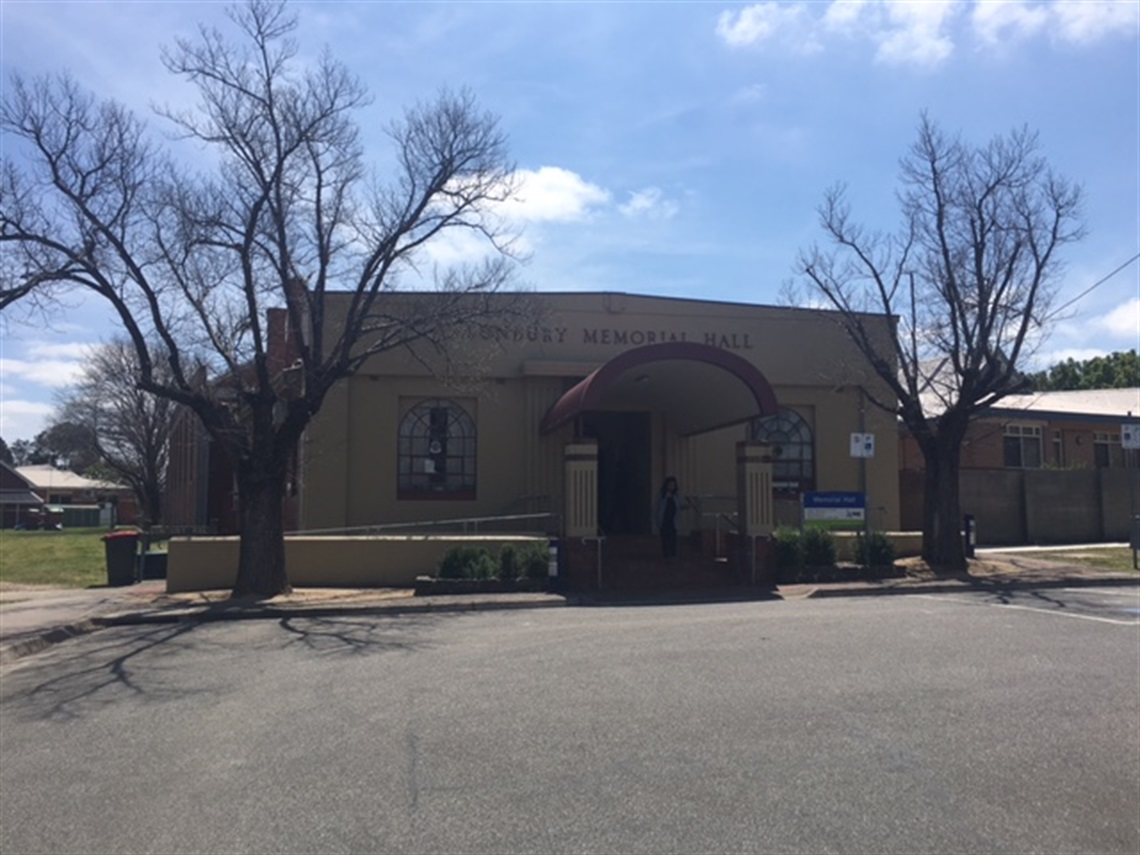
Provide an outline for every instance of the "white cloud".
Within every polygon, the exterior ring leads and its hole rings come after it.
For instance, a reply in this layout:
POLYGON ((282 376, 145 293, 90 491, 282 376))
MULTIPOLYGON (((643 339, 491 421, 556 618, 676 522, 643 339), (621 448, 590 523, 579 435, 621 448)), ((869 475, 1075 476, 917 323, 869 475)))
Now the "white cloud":
POLYGON ((27 356, 37 358, 86 360, 89 356, 92 349, 98 346, 85 342, 52 343, 32 340, 26 343, 25 350, 27 356))
POLYGON ((663 191, 657 187, 649 187, 642 190, 630 192, 629 201, 619 206, 619 211, 628 218, 668 219, 676 215, 679 210, 679 205, 676 201, 665 198, 663 191))
MULTIPOLYGON (((527 233, 528 228, 580 222, 588 219, 596 211, 609 205, 612 197, 609 191, 587 181, 575 172, 560 167, 544 166, 536 170, 523 169, 515 172, 516 192, 509 199, 489 206, 484 213, 484 225, 502 237, 512 251, 524 257, 533 252, 534 246, 527 233)), ((478 262, 493 252, 494 248, 484 235, 473 229, 448 229, 422 248, 422 257, 430 265, 449 266, 478 262)), ((420 276, 428 275, 430 271, 420 268, 420 276)))
POLYGON ((0 404, 0 434, 9 445, 17 439, 31 439, 45 428, 49 417, 55 409, 51 404, 21 400, 9 400, 5 398, 0 404))
POLYGON ((1130 340, 1131 346, 1135 347, 1140 340, 1140 298, 1132 298, 1106 314, 1094 320, 1091 324, 1096 328, 1105 330, 1111 335, 1130 340))
POLYGON ((891 65, 914 65, 926 67, 933 67, 945 61, 953 52, 953 43, 943 30, 956 5, 956 0, 917 0, 913 2, 893 2, 885 5, 888 24, 875 36, 879 44, 876 60, 891 65))
POLYGON ((842 32, 849 32, 857 25, 864 11, 868 9, 870 4, 865 0, 835 0, 828 8, 823 20, 824 26, 830 30, 842 32))
POLYGON ((946 62, 955 50, 955 39, 963 37, 963 27, 955 25, 955 18, 964 17, 975 40, 982 46, 999 49, 1033 37, 1047 37, 1085 46, 1115 35, 1136 37, 1140 23, 1140 4, 1132 0, 1052 0, 1046 3, 1027 0, 835 0, 825 7, 821 4, 762 2, 737 10, 724 11, 717 18, 716 33, 730 48, 776 45, 803 53, 822 52, 826 38, 838 36, 866 41, 875 45, 875 61, 886 65, 934 68, 946 62))
POLYGON ((1057 0, 1050 8, 1056 23, 1056 33, 1065 40, 1081 44, 1089 44, 1114 34, 1136 36, 1140 15, 1140 6, 1133 0, 1057 0))
POLYGON ((520 185, 515 197, 497 207, 497 213, 506 219, 517 223, 538 222, 570 222, 584 220, 594 207, 607 204, 612 196, 608 191, 587 181, 575 172, 558 167, 544 166, 536 170, 521 170, 515 173, 520 185))
POLYGON ((71 385, 78 380, 83 367, 81 362, 53 359, 45 359, 33 361, 4 358, 0 358, 0 377, 15 377, 30 381, 49 388, 61 388, 71 385))
POLYGON ((976 36, 983 42, 989 45, 1000 45, 1032 36, 1039 32, 1049 23, 1049 11, 1045 7, 1020 0, 980 0, 975 3, 971 17, 971 22, 976 36))
POLYGON ((775 2, 764 2, 743 8, 737 12, 727 11, 721 13, 717 20, 716 33, 729 47, 742 47, 756 45, 775 40, 784 48, 808 54, 817 52, 823 48, 814 33, 814 23, 804 4, 800 3, 790 4, 775 2))
POLYGON ((766 84, 760 83, 755 83, 738 89, 731 97, 729 103, 733 105, 743 105, 757 103, 762 101, 766 98, 768 88, 766 84))

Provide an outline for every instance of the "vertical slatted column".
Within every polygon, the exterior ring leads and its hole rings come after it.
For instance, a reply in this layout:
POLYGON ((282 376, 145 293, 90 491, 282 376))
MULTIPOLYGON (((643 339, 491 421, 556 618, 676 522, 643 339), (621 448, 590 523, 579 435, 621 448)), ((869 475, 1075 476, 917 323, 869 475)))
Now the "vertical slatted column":
POLYGON ((772 471, 770 448, 767 444, 751 441, 737 442, 736 466, 738 519, 741 535, 757 536, 770 534, 773 529, 772 471))
POLYGON ((598 449, 595 441, 575 441, 566 445, 564 449, 565 489, 565 537, 593 537, 597 532, 597 463, 598 449))

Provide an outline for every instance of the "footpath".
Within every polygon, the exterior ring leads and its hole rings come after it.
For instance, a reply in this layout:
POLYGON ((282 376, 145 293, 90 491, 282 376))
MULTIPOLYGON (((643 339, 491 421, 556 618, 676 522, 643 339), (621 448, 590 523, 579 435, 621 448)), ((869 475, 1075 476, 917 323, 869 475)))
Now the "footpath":
POLYGON ((78 589, 7 584, 0 586, 0 665, 8 664, 72 637, 115 626, 181 622, 347 615, 386 615, 502 609, 673 603, 752 599, 799 599, 840 596, 871 596, 982 590, 998 593, 1012 589, 1109 585, 1140 585, 1140 573, 1118 572, 1039 558, 1040 549, 1034 548, 1034 557, 1019 555, 1020 550, 981 550, 966 573, 954 577, 938 576, 911 566, 906 576, 880 580, 778 585, 774 591, 734 590, 630 595, 622 594, 496 593, 414 597, 412 589, 368 589, 296 588, 289 594, 266 599, 232 599, 227 590, 168 594, 163 580, 149 580, 131 586, 78 589))

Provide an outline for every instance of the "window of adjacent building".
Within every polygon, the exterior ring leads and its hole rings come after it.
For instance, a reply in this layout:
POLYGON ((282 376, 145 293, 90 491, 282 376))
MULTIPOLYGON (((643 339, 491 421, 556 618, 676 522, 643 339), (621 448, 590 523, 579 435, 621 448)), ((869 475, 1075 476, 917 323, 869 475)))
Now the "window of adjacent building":
POLYGON ((751 425, 751 439, 770 444, 773 463, 773 487, 778 490, 801 492, 814 490, 814 462, 813 439, 811 428, 803 418, 793 410, 781 408, 775 415, 753 421, 751 425))
POLYGON ((1064 467, 1064 459, 1063 436, 1061 430, 1054 430, 1052 433, 1053 455, 1053 463, 1056 467, 1060 468, 1064 467))
POLYGON ((1041 428, 1036 426, 1012 425, 1006 425, 1003 432, 1004 448, 1004 465, 1008 468, 1039 468, 1042 464, 1042 443, 1041 428))
POLYGON ((465 409, 451 400, 430 399, 417 403, 409 409, 400 424, 398 439, 398 496, 402 499, 432 498, 475 499, 476 479, 476 434, 475 423, 465 409))
POLYGON ((1120 468, 1124 466, 1124 456, 1119 433, 1094 432, 1094 463, 1097 468, 1120 468))

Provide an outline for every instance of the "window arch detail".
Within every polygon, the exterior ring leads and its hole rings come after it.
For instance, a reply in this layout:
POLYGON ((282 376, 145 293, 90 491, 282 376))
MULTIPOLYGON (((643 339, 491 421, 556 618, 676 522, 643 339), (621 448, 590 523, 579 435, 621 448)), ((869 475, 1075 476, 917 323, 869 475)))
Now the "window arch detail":
POLYGON ((474 499, 476 490, 476 455, 477 439, 475 422, 464 408, 454 401, 443 399, 425 399, 413 405, 401 419, 398 435, 398 499, 474 499))
POLYGON ((802 493, 814 489, 814 451, 812 430, 802 416, 790 409, 780 408, 776 414, 765 418, 753 420, 750 427, 751 440, 767 443, 771 447, 773 486, 776 490, 802 493))

